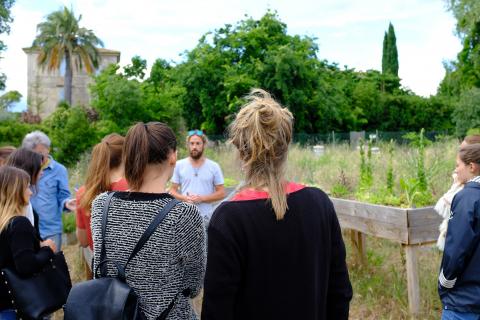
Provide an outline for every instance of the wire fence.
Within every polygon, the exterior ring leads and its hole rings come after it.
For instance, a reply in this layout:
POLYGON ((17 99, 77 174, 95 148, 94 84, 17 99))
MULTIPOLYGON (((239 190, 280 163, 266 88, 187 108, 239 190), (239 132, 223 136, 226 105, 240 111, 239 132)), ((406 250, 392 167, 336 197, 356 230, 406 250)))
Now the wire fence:
MULTIPOLYGON (((367 140, 372 140, 376 142, 382 141, 387 142, 392 140, 399 144, 407 144, 410 140, 405 137, 405 135, 412 131, 397 131, 393 132, 385 131, 371 131, 349 132, 337 132, 333 131, 328 133, 317 133, 313 134, 309 133, 296 133, 293 137, 293 142, 302 145, 317 145, 343 143, 351 143, 352 141, 356 141, 360 138, 367 140)), ((453 136, 455 131, 442 130, 440 131, 428 131, 424 133, 425 137, 432 141, 445 138, 447 136, 453 136)), ((208 135, 208 140, 218 143, 224 142, 228 139, 226 135, 208 135)))

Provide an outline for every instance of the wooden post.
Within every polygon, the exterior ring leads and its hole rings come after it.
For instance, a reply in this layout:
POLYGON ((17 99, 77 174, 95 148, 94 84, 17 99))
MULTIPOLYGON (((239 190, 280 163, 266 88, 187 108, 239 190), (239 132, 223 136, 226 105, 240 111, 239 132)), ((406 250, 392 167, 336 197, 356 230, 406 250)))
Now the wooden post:
POLYGON ((359 231, 355 230, 351 230, 351 234, 350 235, 352 244, 356 253, 358 263, 363 266, 367 265, 366 264, 366 259, 365 238, 365 234, 359 231))
POLYGON ((406 267, 407 279, 408 295, 409 309, 412 316, 415 317, 419 315, 420 311, 420 291, 418 271, 417 254, 418 245, 405 245, 404 247, 406 255, 406 267))

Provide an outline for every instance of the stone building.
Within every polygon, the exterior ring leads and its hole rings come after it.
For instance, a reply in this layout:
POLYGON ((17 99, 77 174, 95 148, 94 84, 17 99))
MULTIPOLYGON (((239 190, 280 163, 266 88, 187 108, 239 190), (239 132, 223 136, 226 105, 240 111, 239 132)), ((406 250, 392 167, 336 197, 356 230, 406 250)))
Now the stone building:
MULTIPOLYGON (((27 54, 28 64, 28 73, 27 77, 28 81, 27 105, 32 112, 39 115, 44 118, 53 112, 58 104, 64 99, 64 84, 65 62, 63 62, 59 70, 47 71, 49 70, 38 65, 37 58, 39 54, 39 50, 34 48, 24 48, 23 51, 27 54)), ((74 69, 72 83, 72 105, 80 105, 89 106, 90 99, 88 86, 92 81, 91 75, 87 74, 84 69, 78 71, 74 69)), ((96 72, 96 74, 110 64, 119 62, 120 58, 120 52, 101 48, 99 48, 99 67, 96 72)))

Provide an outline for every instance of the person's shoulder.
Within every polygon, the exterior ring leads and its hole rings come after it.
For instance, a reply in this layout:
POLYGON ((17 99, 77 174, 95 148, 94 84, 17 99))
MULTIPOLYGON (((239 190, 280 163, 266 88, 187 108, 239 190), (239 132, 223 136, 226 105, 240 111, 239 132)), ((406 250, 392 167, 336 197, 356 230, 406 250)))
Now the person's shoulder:
POLYGON ((52 168, 54 168, 56 170, 63 171, 67 172, 67 170, 65 166, 59 162, 57 161, 52 157, 50 159, 52 168))
POLYGON ((212 166, 216 166, 220 167, 220 165, 215 161, 208 158, 206 158, 205 161, 208 164, 206 165, 212 166))
POLYGON ((326 201, 331 202, 329 197, 328 196, 324 191, 317 187, 305 186, 305 187, 299 190, 298 193, 299 196, 307 197, 315 201, 326 201))
POLYGON ((25 229, 32 229, 33 227, 30 221, 27 217, 23 216, 14 216, 10 221, 10 227, 9 225, 10 230, 25 229))
POLYGON ((103 192, 96 196, 92 202, 92 215, 93 217, 93 212, 97 210, 94 210, 99 207, 103 207, 104 204, 109 193, 110 192, 103 192))

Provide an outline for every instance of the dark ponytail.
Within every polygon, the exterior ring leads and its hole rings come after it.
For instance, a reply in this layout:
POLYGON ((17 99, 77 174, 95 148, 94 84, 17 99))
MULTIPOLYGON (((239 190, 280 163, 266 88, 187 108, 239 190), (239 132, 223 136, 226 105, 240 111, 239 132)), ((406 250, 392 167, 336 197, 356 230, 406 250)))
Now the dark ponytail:
POLYGON ((146 124, 140 122, 130 128, 125 138, 124 152, 125 172, 125 177, 131 190, 139 190, 143 182, 143 175, 148 164, 157 164, 162 163, 167 160, 168 156, 171 152, 176 150, 176 138, 171 128, 165 124, 160 122, 150 122, 146 124))

